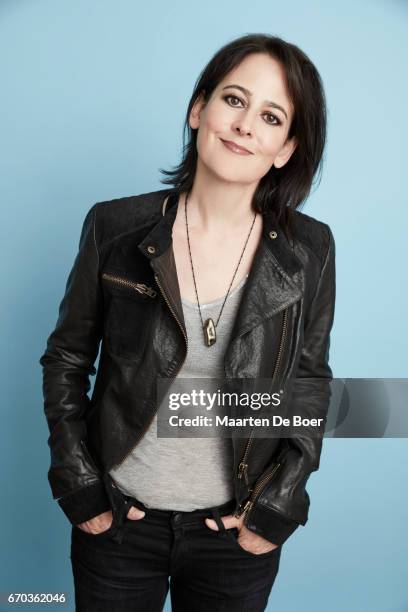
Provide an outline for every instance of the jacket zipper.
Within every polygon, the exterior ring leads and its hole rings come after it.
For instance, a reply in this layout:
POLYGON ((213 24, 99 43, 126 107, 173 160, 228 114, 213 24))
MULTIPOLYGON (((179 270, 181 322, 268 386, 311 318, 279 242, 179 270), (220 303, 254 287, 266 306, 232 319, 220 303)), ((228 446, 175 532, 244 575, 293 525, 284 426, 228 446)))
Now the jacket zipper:
POLYGON ((135 283, 126 279, 106 273, 103 273, 101 277, 107 280, 121 285, 128 286, 134 289, 140 293, 148 296, 154 298, 157 294, 153 288, 146 285, 142 283, 135 283))
MULTIPOLYGON (((238 479, 240 479, 244 476, 246 484, 249 485, 248 476, 248 457, 251 446, 252 445, 254 428, 253 428, 247 441, 243 456, 239 465, 238 472, 238 479)), ((282 330, 280 344, 272 378, 272 385, 279 370, 286 338, 287 323, 288 313, 288 308, 283 312, 283 317, 282 330)))
MULTIPOLYGON (((188 350, 188 339, 183 327, 173 309, 165 293, 159 280, 158 275, 155 274, 155 279, 166 302, 168 306, 179 326, 181 330, 185 340, 186 346, 186 350, 188 350)), ((182 364, 178 367, 178 371, 180 369, 182 364)))
MULTIPOLYGON (((186 334, 167 297, 163 288, 159 280, 157 275, 155 275, 155 279, 166 302, 170 310, 178 324, 183 334, 185 340, 186 348, 186 353, 183 360, 176 366, 177 370, 175 376, 178 373, 185 361, 187 355, 188 347, 188 339, 186 334)), ((132 447, 117 463, 113 465, 110 469, 116 468, 126 460, 133 451, 149 427, 155 417, 155 413, 143 430, 132 447)), ((168 376, 173 374, 175 367, 168 372, 168 376)))
POLYGON ((234 515, 238 518, 243 517, 244 519, 247 518, 257 498, 265 487, 267 483, 271 480, 281 465, 281 462, 276 462, 271 469, 271 471, 264 475, 256 485, 252 492, 250 497, 244 506, 241 512, 238 512, 234 515))

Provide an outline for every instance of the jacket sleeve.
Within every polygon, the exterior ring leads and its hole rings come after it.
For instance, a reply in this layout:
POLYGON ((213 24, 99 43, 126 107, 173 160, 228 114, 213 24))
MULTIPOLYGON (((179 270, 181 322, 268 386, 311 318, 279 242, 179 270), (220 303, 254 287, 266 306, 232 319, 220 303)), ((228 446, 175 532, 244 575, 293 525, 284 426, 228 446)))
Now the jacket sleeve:
MULTIPOLYGON (((300 524, 306 525, 310 500, 305 486, 310 474, 319 468, 322 442, 331 393, 330 383, 332 379, 332 371, 328 363, 329 357, 330 335, 334 317, 336 285, 335 280, 335 243, 330 227, 326 225, 329 239, 327 251, 315 294, 308 310, 305 314, 304 338, 295 378, 290 382, 289 397, 289 416, 298 415, 308 418, 323 418, 323 426, 309 435, 288 437, 281 440, 279 448, 281 454, 280 465, 262 492, 256 499, 244 522, 248 528, 274 543, 281 544, 291 535, 300 524)), ((270 464, 263 474, 271 470, 270 464)))
POLYGON ((98 280, 99 257, 96 239, 96 203, 89 210, 84 220, 79 243, 79 249, 66 283, 65 293, 59 307, 59 314, 55 328, 48 338, 46 349, 39 361, 43 368, 43 386, 44 408, 50 434, 48 440, 51 458, 48 478, 53 495, 72 524, 79 524, 111 508, 99 469, 86 446, 87 433, 85 416, 90 406, 90 400, 87 394, 90 388, 89 376, 96 373, 94 365, 102 335, 103 318, 101 292, 98 280))

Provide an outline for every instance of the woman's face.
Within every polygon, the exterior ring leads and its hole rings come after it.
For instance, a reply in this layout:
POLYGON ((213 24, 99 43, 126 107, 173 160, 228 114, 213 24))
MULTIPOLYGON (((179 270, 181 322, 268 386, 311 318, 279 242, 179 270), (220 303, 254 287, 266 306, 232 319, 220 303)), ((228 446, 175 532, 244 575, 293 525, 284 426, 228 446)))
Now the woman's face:
POLYGON ((202 96, 198 98, 190 114, 190 126, 194 129, 198 128, 197 147, 199 161, 220 178, 227 181, 257 184, 273 165, 279 169, 288 161, 296 146, 295 140, 287 140, 293 113, 293 108, 287 95, 283 69, 277 61, 265 54, 250 54, 220 82, 205 105, 202 96), (233 151, 224 144, 225 139, 247 149, 250 153, 242 154, 233 151))

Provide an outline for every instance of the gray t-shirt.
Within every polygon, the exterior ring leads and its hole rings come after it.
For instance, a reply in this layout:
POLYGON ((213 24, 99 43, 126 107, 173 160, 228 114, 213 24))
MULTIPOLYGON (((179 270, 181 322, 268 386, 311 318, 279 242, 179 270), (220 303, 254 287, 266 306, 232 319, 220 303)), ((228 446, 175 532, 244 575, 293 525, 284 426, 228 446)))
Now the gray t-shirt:
MULTIPOLYGON (((120 466, 110 471, 110 475, 123 493, 136 498, 150 508, 169 510, 190 511, 223 504, 234 497, 232 472, 233 468, 233 452, 231 438, 219 437, 173 438, 157 437, 157 414, 155 416, 147 431, 127 458, 120 466)), ((182 298, 183 310, 188 340, 188 351, 185 361, 176 378, 224 378, 224 356, 248 274, 229 294, 216 329, 216 342, 209 348, 204 343, 200 316, 198 305, 182 298)), ((207 304, 200 304, 203 321, 211 316, 216 324, 225 296, 207 304)))

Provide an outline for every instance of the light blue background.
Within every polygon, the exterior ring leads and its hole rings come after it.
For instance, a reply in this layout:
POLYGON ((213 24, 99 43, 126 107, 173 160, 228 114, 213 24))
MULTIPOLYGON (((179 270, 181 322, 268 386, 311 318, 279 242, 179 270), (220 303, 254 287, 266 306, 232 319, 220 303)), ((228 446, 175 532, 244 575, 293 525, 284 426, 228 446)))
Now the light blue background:
MULTIPOLYGON (((43 412, 39 358, 57 318, 57 309, 78 246, 79 234, 85 214, 94 202, 163 188, 158 171, 180 161, 182 123, 196 77, 214 52, 228 40, 250 32, 270 32, 300 46, 316 64, 325 84, 329 110, 329 133, 323 179, 302 210, 330 224, 336 240, 338 294, 330 360, 336 377, 406 377, 407 309, 407 187, 403 175, 407 138, 406 102, 407 98, 407 4, 401 1, 252 1, 139 3, 130 0, 102 1, 2 0, 0 7, 0 94, 1 298, 2 478, 1 543, 1 591, 64 591, 73 596, 69 551, 70 525, 51 494, 46 475, 49 466, 48 431, 43 412)), ((325 440, 320 470, 311 476, 308 487, 311 500, 309 522, 286 541, 281 558, 281 567, 267 607, 275 612, 403 612, 408 610, 407 563, 407 440, 325 440)))

